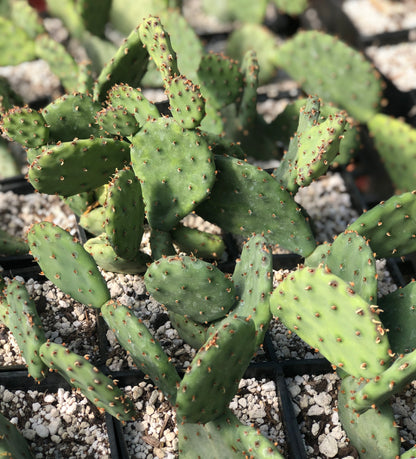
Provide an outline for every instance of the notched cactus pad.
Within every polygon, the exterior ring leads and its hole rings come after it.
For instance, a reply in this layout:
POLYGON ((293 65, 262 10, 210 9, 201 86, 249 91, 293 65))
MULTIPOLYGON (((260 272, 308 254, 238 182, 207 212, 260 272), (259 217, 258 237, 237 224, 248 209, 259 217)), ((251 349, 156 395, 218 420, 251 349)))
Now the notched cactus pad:
POLYGON ((161 118, 155 121, 147 123, 139 133, 134 136, 131 152, 132 165, 136 176, 140 179, 147 218, 151 227, 166 231, 174 227, 176 223, 191 212, 197 204, 207 198, 215 181, 215 167, 213 155, 205 138, 197 131, 184 129, 171 119, 167 118, 161 118))
POLYGON ((328 273, 321 269, 303 268, 287 276, 277 287, 271 297, 271 312, 291 330, 312 347, 320 351, 332 364, 357 377, 371 378, 375 376, 386 368, 390 359, 389 352, 390 347, 386 332, 376 312, 377 308, 370 305, 357 294, 350 285, 334 274, 328 273))
POLYGON ((31 226, 27 234, 30 251, 40 266, 45 276, 64 292, 70 295, 78 302, 98 308, 111 298, 105 281, 98 269, 94 259, 85 250, 75 237, 71 236, 69 232, 49 222, 41 222, 31 226))
POLYGON ((200 323, 209 322, 224 317, 234 304, 236 300, 236 293, 232 281, 213 265, 193 257, 183 256, 170 256, 156 261, 150 265, 145 275, 146 288, 155 300, 166 306, 170 311, 187 316, 200 323))

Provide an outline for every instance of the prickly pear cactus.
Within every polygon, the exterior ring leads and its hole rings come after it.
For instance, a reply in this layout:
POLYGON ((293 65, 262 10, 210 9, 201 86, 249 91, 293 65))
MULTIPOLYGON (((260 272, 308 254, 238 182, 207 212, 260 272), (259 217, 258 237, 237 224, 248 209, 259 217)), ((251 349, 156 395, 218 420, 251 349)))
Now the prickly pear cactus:
POLYGON ((367 124, 370 134, 373 138, 374 143, 378 153, 382 159, 386 170, 390 177, 396 189, 403 192, 416 190, 416 171, 414 166, 416 158, 413 146, 416 139, 416 130, 411 126, 403 121, 381 113, 379 113, 370 119, 367 124))
POLYGON ((25 241, 20 237, 9 234, 7 231, 0 229, 0 256, 10 256, 26 254, 28 253, 28 247, 25 241))
POLYGON ((0 127, 4 136, 9 140, 17 142, 23 146, 28 148, 41 146, 46 144, 49 139, 49 134, 50 130, 44 117, 38 112, 26 106, 24 107, 14 107, 12 108, 2 116, 0 127))
POLYGON ((26 440, 22 433, 18 430, 16 426, 10 422, 7 418, 0 414, 0 456, 5 457, 27 459, 33 459, 34 457, 26 440))
POLYGON ((108 186, 106 201, 104 206, 105 212, 105 230, 107 237, 115 252, 119 256, 127 260, 131 260, 135 259, 139 251, 144 229, 143 225, 144 219, 144 207, 141 188, 139 181, 131 168, 127 167, 122 170, 116 172, 108 186))
POLYGON ((414 332, 416 328, 416 282, 412 281, 404 287, 382 297, 378 300, 378 304, 381 310, 380 317, 384 325, 388 330, 389 341, 393 352, 398 353, 410 352, 416 349, 416 337, 414 332))
POLYGON ((176 404, 177 422, 198 423, 204 424, 214 420, 225 413, 229 403, 237 391, 239 382, 245 371, 254 353, 255 347, 255 327, 252 320, 235 317, 229 320, 211 337, 207 341, 195 356, 180 384, 177 395, 176 404))
POLYGON ((278 244, 287 249, 305 256, 309 255, 315 248, 315 242, 310 226, 303 213, 301 206, 296 203, 290 193, 283 189, 277 181, 266 172, 243 161, 230 157, 217 155, 214 160, 218 171, 215 184, 208 200, 199 205, 196 209, 196 213, 206 220, 218 225, 225 231, 248 237, 253 233, 264 234, 269 243, 278 244))
POLYGON ((85 250, 75 237, 60 227, 49 222, 41 222, 32 225, 29 229, 27 235, 28 243, 32 254, 46 276, 50 280, 63 291, 81 303, 99 308, 111 298, 105 281, 98 269, 94 259, 85 250))
POLYGON ((51 369, 59 373, 71 386, 81 390, 81 391, 101 412, 106 411, 119 420, 124 421, 134 420, 136 415, 135 408, 133 402, 118 388, 113 380, 105 375, 85 358, 78 355, 68 349, 62 345, 50 342, 47 342, 41 346, 40 355, 45 364, 51 369))
POLYGON ((316 249, 305 261, 308 266, 317 267, 322 263, 329 271, 338 276, 353 287, 357 294, 371 304, 375 303, 377 299, 377 275, 376 264, 373 252, 369 245, 369 241, 365 239, 356 232, 346 231, 336 237, 332 244, 324 244, 316 249))
POLYGON ((377 258, 400 257, 416 250, 416 234, 415 230, 416 208, 416 191, 394 196, 380 203, 368 211, 364 213, 346 229, 356 231, 368 240, 371 248, 375 253, 377 258))
POLYGON ((82 192, 91 191, 108 182, 116 169, 122 169, 130 159, 128 142, 110 138, 92 138, 79 140, 75 139, 71 142, 63 142, 56 145, 40 147, 38 154, 29 167, 28 177, 31 184, 40 192, 48 194, 57 194, 67 197, 82 192))
POLYGON ((242 424, 238 419, 228 408, 223 415, 205 424, 187 423, 178 424, 179 453, 181 459, 194 459, 196 450, 201 457, 208 457, 217 459, 240 458, 244 456, 254 457, 260 459, 271 457, 277 459, 283 459, 283 457, 279 452, 274 444, 263 436, 256 428, 242 424))
POLYGON ((148 292, 159 302, 175 313, 184 315, 200 323, 206 323, 224 317, 236 302, 236 293, 232 281, 213 265, 197 258, 185 256, 170 256, 156 261, 149 266, 145 275, 145 282, 148 292))
POLYGON ((357 377, 369 378, 377 376, 380 372, 387 368, 390 360, 390 347, 386 332, 376 312, 377 309, 369 304, 356 293, 350 285, 337 276, 322 269, 303 268, 288 275, 277 287, 271 297, 271 310, 274 316, 280 320, 291 330, 312 347, 319 350, 334 366, 342 368, 346 372, 357 377))
POLYGON ((101 136, 102 132, 94 120, 95 114, 103 108, 98 102, 94 101, 90 94, 74 93, 72 94, 66 94, 56 99, 41 110, 42 116, 49 127, 50 135, 50 139, 55 142, 70 142, 76 138, 81 139, 87 139, 91 136, 101 136))
POLYGON ((40 358, 39 351, 41 345, 46 342, 44 330, 34 302, 27 291, 24 283, 14 279, 7 282, 3 293, 8 306, 2 308, 2 313, 0 319, 9 329, 16 340, 27 365, 29 376, 31 376, 37 381, 43 380, 47 371, 47 368, 40 358))
POLYGON ((202 347, 206 341, 207 337, 207 326, 203 324, 197 322, 181 314, 174 313, 173 311, 169 311, 168 314, 172 325, 177 331, 180 337, 188 344, 193 348, 198 349, 202 347))
POLYGON ((170 118, 160 118, 146 124, 142 130, 134 136, 131 151, 131 158, 134 171, 141 183, 147 219, 152 228, 168 231, 193 210, 197 204, 207 198, 215 181, 215 167, 213 155, 206 140, 197 130, 185 130, 177 123, 170 118))
POLYGON ((256 329, 256 345, 259 346, 263 343, 264 337, 272 317, 269 300, 273 287, 273 264, 271 248, 266 242, 265 238, 260 235, 256 235, 245 242, 240 259, 238 260, 232 277, 239 300, 237 304, 233 309, 233 313, 241 317, 251 317, 255 323, 256 329))
POLYGON ((400 448, 400 444, 399 431, 396 424, 392 409, 389 403, 385 403, 358 415, 350 405, 350 390, 355 390, 356 383, 351 376, 343 379, 338 392, 338 411, 340 420, 349 438, 351 443, 359 452, 360 458, 369 459, 381 459, 389 457, 394 458, 399 456, 400 448))
POLYGON ((276 65, 284 70, 298 82, 307 94, 318 94, 326 102, 333 102, 346 110, 352 116, 359 121, 364 122, 368 121, 373 115, 379 111, 380 106, 382 89, 380 77, 363 55, 333 36, 317 31, 301 31, 278 47, 276 57, 276 65), (325 69, 323 73, 318 69, 325 69))
POLYGON ((150 377, 156 386, 168 397, 172 399, 173 404, 176 397, 177 385, 180 381, 179 375, 159 343, 152 335, 142 321, 135 317, 134 312, 127 307, 120 304, 113 300, 111 300, 102 306, 101 312, 110 329, 116 334, 117 339, 125 350, 128 351, 137 367, 150 377))

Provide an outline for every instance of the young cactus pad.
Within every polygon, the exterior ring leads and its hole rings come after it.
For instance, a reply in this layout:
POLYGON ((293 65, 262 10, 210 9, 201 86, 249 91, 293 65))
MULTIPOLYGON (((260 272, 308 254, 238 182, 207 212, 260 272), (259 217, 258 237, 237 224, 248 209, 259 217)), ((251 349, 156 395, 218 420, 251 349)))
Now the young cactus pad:
POLYGON ((105 375, 85 358, 78 355, 68 349, 62 345, 56 343, 48 342, 41 346, 40 353, 42 359, 51 371, 55 370, 68 382, 74 387, 81 390, 84 395, 102 411, 106 411, 119 420, 124 421, 134 420, 136 415, 134 404, 116 385, 114 381, 105 375))
POLYGON ((207 457, 219 459, 226 459, 247 457, 259 459, 267 458, 284 459, 272 442, 263 436, 255 427, 242 424, 236 416, 229 409, 221 416, 212 421, 205 424, 185 423, 178 424, 179 452, 181 459, 194 459, 197 450, 199 457, 207 457))
POLYGON ((245 371, 255 351, 255 327, 252 320, 235 317, 227 321, 214 335, 209 338, 203 347, 199 350, 185 374, 178 389, 176 404, 178 422, 200 423, 204 424, 217 418, 225 413, 229 403, 237 391, 239 382, 245 371))
POLYGON ((322 269, 303 268, 288 275, 277 287, 271 297, 271 310, 274 315, 308 344, 321 352, 333 365, 341 368, 346 372, 355 376, 369 378, 374 377, 387 367, 390 359, 389 354, 389 342, 378 316, 370 305, 357 294, 350 285, 337 276, 322 269))
POLYGON ((330 271, 344 280, 354 286, 355 292, 368 302, 372 304, 377 300, 377 275, 376 264, 372 250, 369 245, 368 241, 357 233, 352 231, 346 231, 336 237, 332 244, 322 244, 305 260, 305 264, 311 267, 318 267, 321 263, 325 265, 326 269, 330 271))
POLYGON ((129 144, 120 140, 109 138, 91 138, 64 142, 48 147, 39 148, 39 154, 29 167, 28 177, 30 182, 38 192, 49 194, 57 194, 67 197, 78 193, 92 190, 108 182, 117 168, 122 169, 126 163, 130 161, 129 144))
POLYGON ((144 209, 141 187, 138 179, 135 175, 131 168, 127 167, 122 170, 116 172, 108 186, 107 194, 107 198, 104 206, 105 210, 105 230, 108 239, 117 255, 128 260, 132 260, 136 258, 139 251, 143 233, 144 209))
POLYGON ((225 156, 215 155, 215 162, 218 172, 216 181, 209 199, 197 207, 196 213, 206 220, 218 225, 224 230, 232 233, 249 237, 253 233, 264 233, 267 241, 273 244, 278 244, 287 249, 305 256, 309 255, 315 248, 315 241, 310 226, 304 215, 302 207, 294 201, 293 197, 271 176, 266 172, 241 160, 225 156))
POLYGON ((368 239, 371 248, 375 253, 377 258, 400 257, 412 252, 416 250, 416 191, 403 193, 402 195, 393 196, 386 201, 381 202, 376 206, 364 213, 346 229, 356 231, 361 235, 368 239))
POLYGON ((34 457, 25 438, 15 425, 10 422, 7 418, 0 414, 0 457, 24 459, 33 459, 34 457))
POLYGON ((13 279, 8 282, 3 292, 8 305, 3 315, 4 309, 3 307, 0 319, 9 329, 16 340, 28 367, 28 373, 37 381, 42 380, 45 376, 47 368, 40 358, 39 351, 41 345, 46 342, 44 330, 34 302, 27 291, 24 283, 13 279))
POLYGON ((171 119, 167 118, 161 118, 153 122, 148 122, 139 133, 134 136, 131 151, 131 158, 134 171, 141 181, 143 197, 145 204, 147 218, 151 227, 167 231, 174 227, 176 223, 191 212, 197 204, 207 198, 215 181, 215 167, 213 155, 205 138, 197 131, 184 129, 171 119))
POLYGON ((360 415, 359 416, 350 405, 350 391, 354 391, 356 386, 355 380, 350 376, 343 379, 338 392, 338 410, 341 423, 346 432, 351 443, 359 452, 359 457, 365 459, 372 459, 395 458, 399 457, 400 447, 400 441, 399 432, 392 409, 389 403, 385 403, 360 415))
POLYGON ((31 253, 40 266, 45 276, 64 292, 70 295, 78 302, 98 308, 111 298, 105 281, 98 269, 94 260, 71 234, 53 223, 47 222, 41 222, 32 225, 28 230, 27 237, 31 253))
POLYGON ((270 298, 270 294, 273 288, 273 276, 272 272, 273 266, 272 253, 263 236, 256 235, 245 242, 240 258, 237 262, 232 278, 235 286, 237 295, 241 299, 233 309, 233 313, 241 317, 251 317, 255 323, 256 329, 256 346, 263 344, 264 337, 272 316, 269 303, 270 298))
POLYGON ((177 386, 181 379, 158 341, 156 341, 148 329, 141 320, 137 318, 132 310, 112 300, 111 300, 101 307, 101 312, 110 329, 116 334, 117 339, 125 350, 128 351, 137 367, 150 377, 156 386, 168 397, 173 397, 173 403, 176 396, 177 386))
POLYGON ((206 323, 224 317, 236 302, 236 293, 232 281, 222 272, 213 265, 193 257, 183 256, 170 256, 156 261, 149 266, 145 276, 145 282, 148 292, 153 296, 155 300, 166 306, 170 311, 187 316, 199 323, 206 323))

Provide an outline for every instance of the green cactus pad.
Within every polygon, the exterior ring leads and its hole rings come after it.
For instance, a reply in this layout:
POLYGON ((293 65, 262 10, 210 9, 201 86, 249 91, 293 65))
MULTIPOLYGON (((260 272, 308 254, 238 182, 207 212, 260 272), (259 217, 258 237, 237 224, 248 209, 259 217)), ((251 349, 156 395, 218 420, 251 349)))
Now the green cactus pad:
POLYGON ((416 446, 414 446, 414 447, 404 453, 400 455, 400 459, 414 459, 416 456, 416 446))
POLYGON ((122 106, 116 107, 109 106, 109 107, 102 109, 96 116, 96 121, 106 136, 115 135, 125 137, 136 134, 140 127, 135 117, 122 106))
POLYGON ((143 21, 138 28, 139 34, 144 46, 158 69, 161 73, 163 79, 168 79, 180 75, 177 65, 176 53, 172 47, 169 35, 165 30, 159 19, 154 16, 150 16, 143 21))
POLYGON ((45 376, 47 369, 40 357, 39 350, 41 345, 46 342, 46 339, 40 318, 37 312, 35 304, 27 291, 24 283, 13 279, 8 282, 3 292, 5 298, 7 302, 7 312, 0 319, 9 329, 16 340, 27 365, 29 376, 31 376, 37 381, 42 380, 45 376))
POLYGON ((137 367, 150 377, 154 383, 167 397, 171 398, 173 404, 176 397, 177 386, 181 379, 158 341, 156 341, 146 326, 134 314, 129 308, 120 304, 113 300, 111 300, 101 307, 101 312, 108 326, 116 335, 117 339, 125 350, 128 351, 137 367))
POLYGON ((416 191, 390 197, 387 201, 381 203, 364 213, 346 229, 356 231, 368 240, 370 245, 377 258, 400 257, 412 252, 416 250, 416 191))
POLYGON ((36 59, 37 55, 34 42, 25 30, 17 25, 12 21, 0 15, 0 28, 2 32, 2 37, 0 49, 0 66, 16 65, 36 59), (17 49, 20 52, 16 52, 17 49))
POLYGON ((28 247, 25 241, 21 238, 13 235, 4 230, 0 229, 0 256, 12 256, 26 254, 28 253, 28 247))
POLYGON ((206 323, 224 317, 234 304, 236 300, 236 295, 234 285, 228 277, 213 265, 193 257, 183 256, 171 256, 154 261, 149 267, 145 275, 146 288, 156 301, 166 306, 170 311, 187 316, 199 323, 206 323))
POLYGON ((263 343, 264 337, 272 317, 269 301, 273 286, 273 264, 271 248, 267 244, 263 236, 256 235, 251 238, 245 243, 241 253, 241 257, 237 262, 232 278, 237 294, 240 299, 236 307, 233 308, 233 313, 241 317, 248 317, 253 319, 256 327, 256 345, 259 346, 263 343))
POLYGON ((254 2, 247 0, 228 0, 227 2, 219 1, 214 1, 202 0, 202 5, 206 14, 213 16, 213 15, 222 22, 233 21, 238 21, 244 23, 261 23, 266 13, 267 1, 265 0, 261 0, 254 2))
POLYGON ((336 237, 335 241, 331 244, 324 244, 315 250, 305 261, 308 266, 315 267, 323 263, 327 270, 338 276, 351 285, 358 295, 371 304, 375 303, 377 299, 377 274, 376 265, 372 250, 369 245, 368 241, 355 232, 350 231, 346 231, 336 237))
POLYGON ((412 281, 404 287, 384 296, 379 299, 378 304, 382 310, 380 317, 384 325, 388 330, 388 336, 393 352, 398 353, 413 351, 416 347, 416 282, 412 281))
POLYGON ((259 430, 254 427, 242 424, 236 416, 229 409, 221 416, 212 421, 205 424, 187 423, 178 424, 179 453, 181 458, 186 459, 194 459, 196 450, 200 457, 208 457, 212 459, 223 459, 249 457, 254 457, 258 459, 268 458, 283 459, 283 457, 273 443, 262 435, 259 430))
POLYGON ((75 300, 87 305, 99 308, 111 298, 105 281, 98 269, 94 260, 85 250, 79 242, 65 230, 49 222, 41 222, 32 225, 29 229, 27 235, 28 243, 32 254, 40 266, 45 276, 64 292, 72 296, 75 300))
POLYGON ((78 0, 75 5, 76 8, 81 18, 86 29, 93 34, 97 36, 104 37, 105 29, 106 24, 109 22, 110 16, 110 12, 112 0, 100 0, 100 2, 88 0, 78 0))
POLYGON ((403 192, 416 190, 416 174, 413 167, 408 166, 415 163, 416 157, 414 146, 416 142, 416 129, 402 120, 384 114, 378 113, 368 121, 368 126, 369 132, 372 137, 378 153, 382 159, 386 170, 390 177, 396 189, 403 192))
POLYGON ((225 156, 215 156, 215 162, 218 172, 210 198, 196 208, 196 213, 206 220, 216 224, 226 231, 248 237, 253 233, 265 233, 268 242, 281 245, 282 247, 305 256, 309 255, 315 249, 315 243, 311 228, 303 213, 303 209, 294 201, 292 196, 271 176, 266 172, 241 160, 225 156))
POLYGON ((144 207, 140 183, 131 168, 127 167, 122 170, 117 172, 109 183, 106 202, 104 206, 106 218, 105 221, 105 230, 108 239, 117 255, 127 260, 134 260, 139 251, 144 229, 144 207))
POLYGON ((63 44, 59 43, 53 39, 47 34, 43 34, 38 36, 34 42, 36 51, 37 57, 45 60, 48 64, 52 72, 58 77, 67 93, 76 92, 84 92, 90 89, 82 84, 82 81, 80 73, 83 71, 83 67, 79 66, 71 55, 67 51, 63 44))
POLYGON ((253 24, 245 23, 233 31, 228 38, 226 45, 225 53, 232 58, 243 61, 244 55, 250 50, 254 50, 258 60, 260 69, 259 74, 259 84, 264 85, 271 81, 276 75, 277 71, 276 60, 276 56, 278 52, 278 47, 276 41, 276 35, 266 26, 259 24, 253 24))
POLYGON ((218 418, 226 412, 228 405, 237 391, 239 382, 245 371, 254 353, 255 347, 255 327, 253 321, 236 317, 226 323, 211 337, 207 341, 194 357, 184 376, 178 389, 176 405, 177 422, 198 423, 204 424, 218 418))
POLYGON ((207 337, 207 327, 181 314, 177 314, 170 310, 168 313, 170 321, 172 325, 176 330, 185 343, 189 344, 192 348, 198 349, 203 346, 206 341, 207 337))
POLYGON ((50 129, 50 138, 56 142, 64 142, 71 141, 76 138, 81 139, 87 139, 91 136, 101 136, 102 132, 96 123, 94 118, 97 112, 101 110, 101 105, 93 100, 91 95, 86 94, 77 93, 73 94, 66 94, 56 99, 41 110, 43 116, 50 129))
POLYGON ((9 9, 9 14, 10 18, 16 26, 21 27, 27 34, 31 39, 35 39, 37 35, 42 34, 45 30, 41 21, 38 13, 27 1, 23 0, 14 0, 12 1, 4 2, 10 10, 9 9))
POLYGON ((133 139, 131 154, 133 169, 141 182, 146 211, 147 220, 152 228, 168 231, 193 210, 197 204, 207 198, 215 181, 215 166, 212 152, 206 140, 197 130, 185 130, 170 118, 161 118, 153 122, 149 122, 133 139))
POLYGON ((40 354, 42 359, 49 368, 56 371, 72 386, 78 389, 101 411, 106 411, 119 420, 124 421, 134 420, 136 415, 134 404, 116 385, 114 381, 105 375, 85 358, 78 355, 66 348, 62 345, 50 342, 41 345, 40 354))
POLYGON ((392 409, 389 403, 386 403, 373 409, 371 409, 360 415, 357 414, 350 405, 350 391, 355 389, 356 383, 351 376, 343 379, 338 394, 338 411, 340 420, 352 445, 356 448, 359 453, 359 457, 365 459, 373 459, 394 458, 399 456, 400 448, 400 441, 399 432, 392 409))
POLYGON ((147 69, 148 55, 139 34, 139 28, 135 28, 123 42, 112 59, 104 66, 97 79, 94 86, 94 99, 103 102, 107 96, 107 92, 116 84, 123 82, 134 87, 139 85, 142 77, 147 69))
POLYGON ((91 234, 95 236, 98 236, 105 232, 106 217, 106 213, 105 209, 101 206, 93 209, 89 211, 82 213, 79 219, 79 225, 91 234))
POLYGON ((305 11, 308 5, 308 0, 272 0, 276 6, 279 11, 289 15, 293 15, 295 16, 299 15, 305 11))
POLYGON ((319 350, 332 364, 357 377, 369 378, 374 377, 386 368, 390 360, 389 353, 389 344, 386 333, 374 309, 352 289, 350 285, 337 276, 320 269, 303 268, 287 276, 277 287, 271 297, 271 312, 291 330, 312 347, 319 350))
POLYGON ((156 260, 165 256, 176 255, 176 252, 170 232, 162 231, 152 228, 151 230, 149 242, 150 242, 151 251, 153 260, 156 260))
POLYGON ((392 395, 398 394, 410 383, 416 378, 416 351, 406 354, 402 354, 395 359, 392 365, 366 383, 360 384, 360 381, 356 381, 356 387, 351 382, 349 407, 359 413, 365 412, 374 405, 380 406, 389 400, 392 395))
POLYGON ((8 139, 19 143, 25 147, 36 147, 44 145, 48 142, 49 136, 49 128, 45 119, 40 113, 28 107, 15 107, 6 112, 2 117, 0 127, 3 133, 8 139))
POLYGON ((109 272, 135 274, 141 274, 145 272, 147 268, 147 264, 151 262, 151 258, 146 254, 142 252, 137 252, 136 257, 132 260, 127 260, 117 255, 104 233, 98 236, 90 239, 84 244, 85 250, 92 256, 98 266, 109 272))
POLYGON ((178 76, 165 79, 165 91, 168 96, 170 105, 169 108, 173 117, 179 125, 187 129, 193 129, 199 126, 205 114, 205 101, 202 96, 199 87, 195 85, 183 75, 178 76))
POLYGON ((111 88, 107 95, 107 104, 114 107, 122 107, 134 116, 140 126, 143 126, 147 121, 159 118, 160 114, 156 106, 152 103, 144 96, 139 88, 135 89, 128 85, 124 84, 118 84, 111 88))
POLYGON ((238 62, 228 58, 222 54, 213 53, 211 52, 203 56, 200 62, 197 80, 201 87, 202 96, 207 99, 207 103, 213 108, 217 110, 237 100, 241 94, 243 87, 243 74, 240 72, 238 62))
POLYGON ((382 90, 380 77, 361 53, 348 46, 334 36, 317 31, 302 31, 278 47, 276 55, 276 64, 284 70, 301 85, 304 91, 309 94, 318 94, 326 102, 333 102, 346 110, 352 116, 359 121, 366 122, 379 110, 382 90))
POLYGON ((30 182, 38 192, 49 194, 58 194, 64 196, 70 196, 81 192, 90 191, 108 182, 116 168, 122 169, 129 160, 129 144, 123 141, 107 138, 86 139, 76 140, 70 142, 63 142, 53 146, 42 148, 39 152, 39 156, 30 164, 28 176, 30 182))
POLYGON ((93 191, 86 192, 80 193, 67 197, 61 197, 62 199, 77 216, 82 216, 82 214, 92 209, 95 202, 95 195, 93 191))
POLYGON ((174 242, 179 248, 180 251, 191 254, 203 259, 220 259, 224 253, 225 249, 225 244, 223 239, 221 236, 201 231, 195 228, 187 227, 179 223, 170 233, 174 242))
POLYGON ((7 418, 0 414, 0 456, 3 457, 25 459, 33 459, 34 457, 25 438, 15 425, 10 422, 7 418))

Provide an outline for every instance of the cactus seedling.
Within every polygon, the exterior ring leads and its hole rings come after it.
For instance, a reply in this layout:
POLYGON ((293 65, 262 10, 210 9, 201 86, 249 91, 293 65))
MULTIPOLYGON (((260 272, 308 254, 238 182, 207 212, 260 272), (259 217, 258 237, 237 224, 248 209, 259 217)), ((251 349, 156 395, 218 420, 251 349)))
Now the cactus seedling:
POLYGON ((156 261, 149 266, 145 276, 146 287, 150 294, 159 302, 165 305, 170 311, 187 316, 199 323, 206 323, 224 317, 234 304, 236 300, 235 288, 231 280, 227 277, 216 267, 202 260, 186 256, 170 256, 156 261))
POLYGON ((98 269, 94 259, 89 255, 78 241, 65 230, 49 222, 41 222, 31 226, 27 234, 30 251, 40 266, 44 274, 64 292, 68 294, 81 303, 98 308, 111 298, 105 281, 98 269))
POLYGON ((180 384, 177 395, 176 404, 178 422, 197 423, 203 424, 212 421, 225 413, 229 403, 237 391, 239 381, 243 375, 255 351, 255 327, 252 320, 235 317, 225 322, 197 353, 180 384))
POLYGON ((172 398, 173 404, 176 396, 177 386, 180 381, 179 376, 159 343, 153 337, 145 325, 138 319, 134 315, 133 311, 126 307, 112 300, 102 306, 101 312, 110 329, 112 329, 123 348, 128 351, 137 367, 150 377, 154 383, 167 397, 172 398))
POLYGON ((285 325, 307 343, 322 353, 333 365, 341 368, 346 372, 357 377, 371 378, 376 376, 387 367, 390 360, 388 339, 374 307, 372 307, 353 290, 350 285, 337 276, 322 269, 303 268, 287 276, 279 285, 271 296, 271 310, 274 316, 278 317, 285 325))
POLYGON ((86 359, 72 352, 62 345, 56 343, 46 342, 40 347, 40 355, 45 364, 50 368, 50 371, 57 371, 68 382, 74 387, 81 390, 84 395, 102 411, 106 411, 113 416, 122 421, 134 420, 136 414, 133 402, 118 388, 113 380, 106 376, 86 359))

